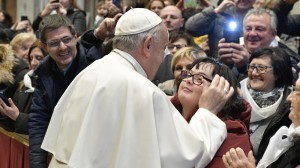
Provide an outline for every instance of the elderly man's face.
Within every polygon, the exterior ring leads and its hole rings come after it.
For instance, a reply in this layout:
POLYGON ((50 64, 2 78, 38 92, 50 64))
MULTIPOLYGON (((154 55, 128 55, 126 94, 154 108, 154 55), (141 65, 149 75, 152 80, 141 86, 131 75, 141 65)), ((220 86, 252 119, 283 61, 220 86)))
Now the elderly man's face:
POLYGON ((150 52, 151 56, 149 61, 148 62, 151 68, 150 72, 148 75, 150 80, 152 80, 154 77, 161 63, 163 62, 164 58, 164 51, 168 43, 169 36, 167 28, 161 23, 162 24, 162 28, 159 36, 158 39, 153 39, 151 42, 150 52))
POLYGON ((75 36, 71 34, 70 29, 67 27, 60 27, 60 28, 53 30, 50 31, 45 33, 46 42, 45 47, 46 50, 54 61, 55 61, 60 70, 64 69, 72 62, 75 57, 77 53, 76 44, 77 38, 76 34, 75 36))
POLYGON ((183 28, 184 20, 182 16, 181 11, 175 6, 166 6, 166 7, 162 9, 160 13, 160 17, 162 18, 163 22, 166 26, 167 27, 169 32, 175 30, 179 30, 182 26, 183 28))
MULTIPOLYGON (((300 126, 300 78, 297 79, 294 89, 295 90, 291 92, 287 99, 291 104, 290 112, 289 117, 295 125, 296 126, 300 126)), ((300 74, 300 72, 299 74, 298 77, 300 74)))
POLYGON ((251 15, 247 18, 246 18, 244 26, 244 38, 245 46, 249 52, 253 52, 255 49, 259 48, 268 47, 270 44, 274 39, 276 35, 276 31, 275 31, 271 29, 270 20, 270 16, 267 14, 263 14, 261 15, 251 15))

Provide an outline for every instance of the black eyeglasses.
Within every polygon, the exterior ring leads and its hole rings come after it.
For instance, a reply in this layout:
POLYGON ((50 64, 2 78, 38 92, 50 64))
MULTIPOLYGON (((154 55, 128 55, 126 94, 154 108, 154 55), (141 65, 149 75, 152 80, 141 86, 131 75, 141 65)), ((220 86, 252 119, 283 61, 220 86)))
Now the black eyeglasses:
POLYGON ((64 37, 60 39, 55 40, 46 42, 47 45, 52 48, 55 48, 59 46, 62 41, 64 44, 68 44, 69 43, 73 40, 74 36, 67 36, 65 37, 64 37))
POLYGON ((167 45, 169 46, 167 46, 169 50, 173 50, 176 46, 177 51, 178 50, 182 48, 187 46, 185 45, 181 45, 171 44, 171 43, 167 45))
POLYGON ((188 78, 192 77, 192 80, 193 84, 197 85, 201 85, 203 82, 203 80, 205 80, 211 83, 212 81, 213 80, 206 78, 208 77, 205 77, 201 74, 192 74, 191 72, 187 71, 181 71, 181 78, 182 80, 186 80, 188 78))
POLYGON ((261 74, 268 72, 267 71, 267 69, 271 69, 274 67, 270 66, 258 65, 252 64, 248 64, 247 68, 248 70, 248 72, 253 72, 255 68, 257 72, 261 74))

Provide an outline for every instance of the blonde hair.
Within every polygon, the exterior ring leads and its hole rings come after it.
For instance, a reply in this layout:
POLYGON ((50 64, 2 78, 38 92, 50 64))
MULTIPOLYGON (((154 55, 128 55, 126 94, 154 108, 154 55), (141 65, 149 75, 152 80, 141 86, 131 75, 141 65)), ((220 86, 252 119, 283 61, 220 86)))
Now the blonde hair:
POLYGON ((11 40, 10 45, 11 45, 13 50, 15 50, 19 48, 19 47, 23 45, 24 42, 30 41, 34 42, 36 39, 35 35, 31 33, 29 33, 23 32, 25 33, 20 33, 18 34, 11 40))
POLYGON ((178 60, 185 58, 193 60, 193 61, 199 58, 205 57, 207 56, 205 52, 201 49, 197 47, 184 47, 180 49, 179 49, 174 55, 171 62, 171 69, 174 74, 175 69, 175 65, 180 61, 178 60))

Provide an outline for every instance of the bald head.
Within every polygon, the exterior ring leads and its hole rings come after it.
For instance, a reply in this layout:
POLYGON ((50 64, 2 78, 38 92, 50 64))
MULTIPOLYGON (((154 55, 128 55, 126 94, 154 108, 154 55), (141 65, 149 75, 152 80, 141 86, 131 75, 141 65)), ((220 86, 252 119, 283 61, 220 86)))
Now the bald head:
POLYGON ((182 26, 183 28, 184 23, 184 19, 182 15, 182 13, 180 9, 173 5, 171 5, 163 8, 160 13, 160 17, 162 18, 163 22, 166 26, 167 27, 169 32, 175 30, 179 30, 182 26))

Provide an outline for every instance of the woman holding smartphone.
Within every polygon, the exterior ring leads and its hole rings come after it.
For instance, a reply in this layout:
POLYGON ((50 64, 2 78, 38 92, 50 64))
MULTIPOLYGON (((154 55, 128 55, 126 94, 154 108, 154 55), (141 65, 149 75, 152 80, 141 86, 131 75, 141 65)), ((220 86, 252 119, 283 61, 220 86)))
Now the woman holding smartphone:
POLYGON ((81 10, 77 4, 76 0, 50 0, 42 11, 33 22, 33 26, 34 31, 37 31, 38 29, 39 24, 43 18, 43 17, 47 16, 51 14, 56 14, 54 13, 65 15, 69 18, 74 26, 76 31, 79 37, 83 32, 85 32, 87 27, 86 22, 86 15, 85 11, 81 10))

